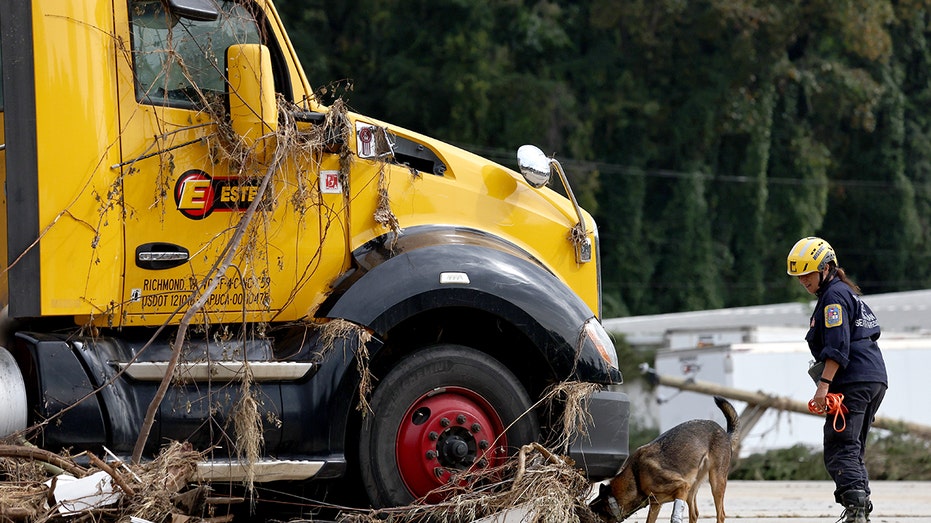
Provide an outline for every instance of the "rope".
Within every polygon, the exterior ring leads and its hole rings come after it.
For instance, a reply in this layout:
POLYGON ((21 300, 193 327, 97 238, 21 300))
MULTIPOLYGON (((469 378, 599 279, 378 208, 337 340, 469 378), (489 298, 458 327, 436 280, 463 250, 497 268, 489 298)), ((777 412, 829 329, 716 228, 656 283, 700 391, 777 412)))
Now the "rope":
POLYGON ((827 393, 825 401, 825 408, 823 409, 816 404, 814 400, 810 400, 808 405, 809 411, 813 414, 819 414, 834 415, 833 429, 837 432, 842 432, 846 427, 845 415, 848 411, 847 407, 843 405, 844 396, 840 393, 827 393), (838 420, 840 420, 840 426, 838 429, 838 420))

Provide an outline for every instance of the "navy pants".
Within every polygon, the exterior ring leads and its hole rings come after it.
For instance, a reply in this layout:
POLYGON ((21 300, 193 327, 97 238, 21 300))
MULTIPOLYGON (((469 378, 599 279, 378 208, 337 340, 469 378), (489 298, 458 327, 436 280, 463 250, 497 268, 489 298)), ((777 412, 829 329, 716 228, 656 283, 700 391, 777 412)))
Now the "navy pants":
POLYGON ((844 394, 843 404, 847 407, 846 427, 841 433, 834 430, 834 415, 827 416, 824 428, 824 461, 826 469, 835 482, 835 499, 840 504, 842 494, 849 490, 862 490, 870 494, 869 479, 864 460, 865 449, 869 430, 886 392, 886 386, 882 383, 867 382, 846 384, 829 391, 844 394))

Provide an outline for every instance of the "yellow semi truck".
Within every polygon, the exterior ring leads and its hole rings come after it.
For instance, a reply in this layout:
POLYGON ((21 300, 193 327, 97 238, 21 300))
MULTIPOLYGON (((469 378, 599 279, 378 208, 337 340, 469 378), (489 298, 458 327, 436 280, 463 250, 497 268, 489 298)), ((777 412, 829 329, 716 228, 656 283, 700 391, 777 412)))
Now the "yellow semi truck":
POLYGON ((0 64, 2 68, 0 176, 2 183, 0 299, 6 309, 4 347, 0 347, 0 436, 23 437, 48 450, 108 450, 127 459, 150 459, 168 441, 185 441, 210 453, 197 472, 204 481, 237 480, 247 472, 254 481, 358 479, 375 507, 438 499, 435 492, 461 471, 495 466, 527 441, 558 441, 562 426, 550 418, 560 407, 537 405, 552 385, 563 382, 595 383, 587 434, 574 440, 569 452, 594 480, 614 474, 627 456, 628 399, 617 387, 622 381, 614 346, 601 325, 597 225, 577 204, 560 164, 529 145, 517 155, 520 173, 432 138, 348 111, 342 102, 320 105, 270 0, 27 0, 0 3, 0 64), (255 400, 259 455, 245 453, 234 420, 247 397, 255 400), (551 181, 565 187, 562 195, 546 186, 551 181))

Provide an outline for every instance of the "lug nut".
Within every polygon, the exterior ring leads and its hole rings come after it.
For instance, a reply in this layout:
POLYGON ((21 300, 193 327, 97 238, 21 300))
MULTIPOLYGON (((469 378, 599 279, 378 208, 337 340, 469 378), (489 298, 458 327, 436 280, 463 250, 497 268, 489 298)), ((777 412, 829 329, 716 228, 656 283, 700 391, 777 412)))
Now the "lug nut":
POLYGON ((467 419, 465 415, 463 414, 459 414, 456 419, 457 423, 461 425, 466 423, 467 419))
POLYGON ((429 460, 433 460, 436 458, 437 454, 434 450, 428 450, 426 453, 426 458, 429 460))
POLYGON ((483 458, 484 459, 480 459, 477 464, 479 468, 484 468, 488 466, 488 462, 487 460, 483 458))
POLYGON ((481 425, 478 423, 473 423, 471 426, 471 430, 473 433, 477 433, 481 431, 481 425))
POLYGON ((433 431, 432 431, 428 434, 428 438, 432 441, 436 441, 437 440, 439 436, 437 432, 433 431))
POLYGON ((445 428, 446 426, 447 428, 450 424, 451 423, 449 419, 445 417, 442 417, 440 421, 440 425, 445 428))
POLYGON ((489 442, 486 440, 481 440, 479 443, 479 447, 484 450, 489 448, 489 442))

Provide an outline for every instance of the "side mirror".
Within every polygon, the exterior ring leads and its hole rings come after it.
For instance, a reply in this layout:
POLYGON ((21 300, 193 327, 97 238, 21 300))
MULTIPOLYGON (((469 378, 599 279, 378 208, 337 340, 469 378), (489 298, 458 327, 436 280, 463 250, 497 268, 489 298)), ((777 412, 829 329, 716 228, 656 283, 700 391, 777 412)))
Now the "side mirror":
POLYGON ((532 187, 537 188, 542 187, 548 183, 551 175, 551 162, 538 147, 531 145, 523 145, 518 150, 517 154, 519 167, 522 174, 525 179, 532 187))
POLYGON ((172 13, 183 18, 198 21, 214 21, 220 16, 215 4, 207 0, 168 0, 169 6, 172 13))
POLYGON ((233 130, 257 160, 264 161, 268 159, 275 146, 274 135, 278 127, 278 115, 270 51, 266 46, 258 44, 234 44, 227 49, 227 70, 230 123, 233 130))
POLYGON ((568 197, 573 205, 578 221, 571 229, 569 237, 574 246, 577 263, 587 263, 591 261, 592 255, 592 242, 586 229, 584 218, 582 211, 569 183, 568 178, 561 165, 556 159, 547 157, 538 147, 531 145, 523 145, 518 150, 517 156, 520 170, 526 181, 534 188, 540 188, 548 183, 553 169, 558 174, 568 197))

